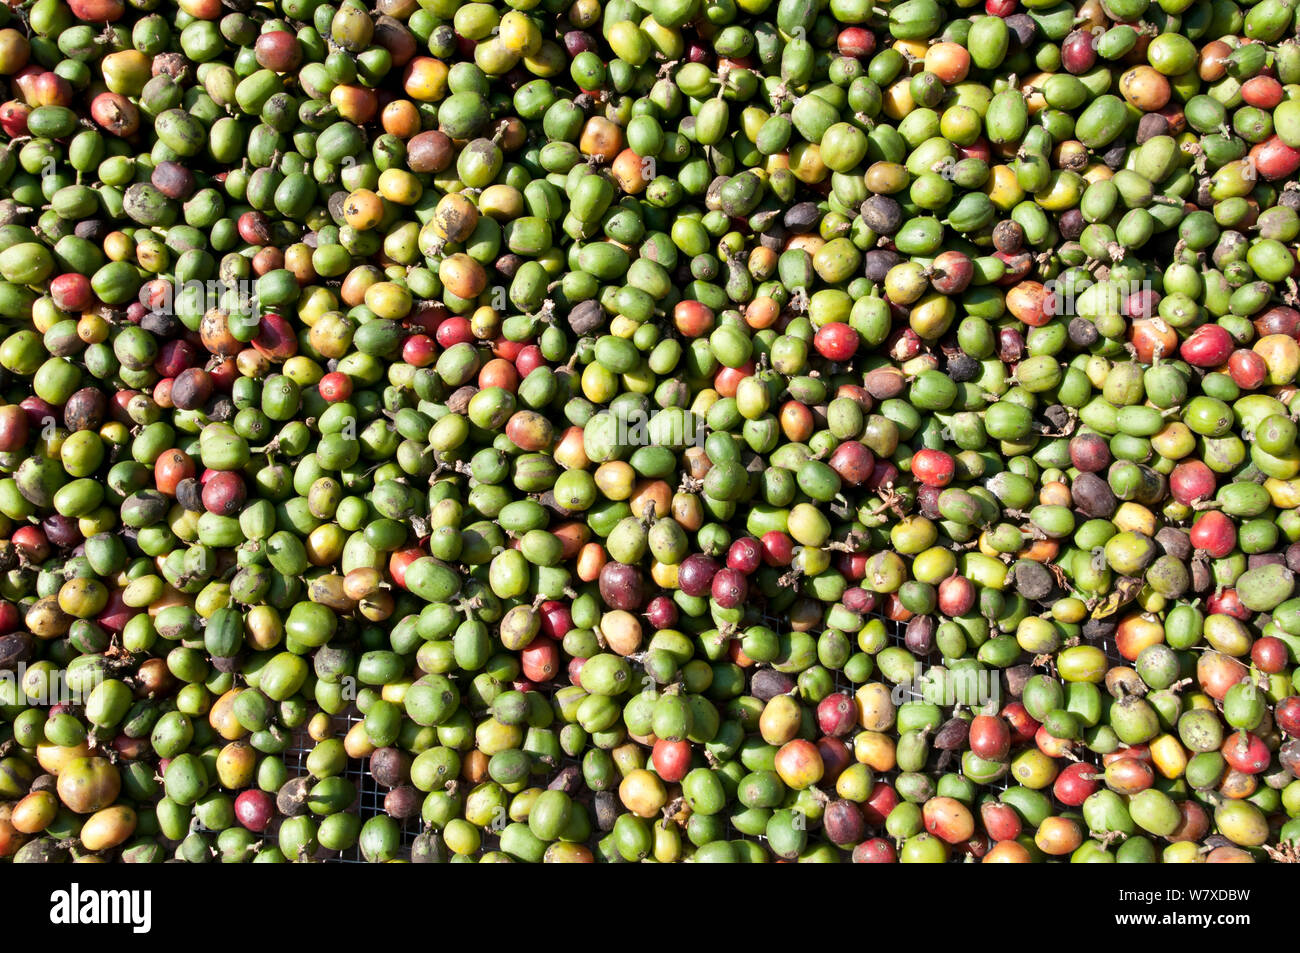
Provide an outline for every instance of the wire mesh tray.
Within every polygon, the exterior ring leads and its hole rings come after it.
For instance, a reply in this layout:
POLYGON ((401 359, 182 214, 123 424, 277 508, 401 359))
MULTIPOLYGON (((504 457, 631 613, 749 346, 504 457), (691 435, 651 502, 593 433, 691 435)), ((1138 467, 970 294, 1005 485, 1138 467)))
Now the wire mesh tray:
MULTIPOLYGON (((385 789, 372 777, 364 762, 349 758, 344 776, 354 783, 358 792, 357 802, 349 809, 357 814, 362 822, 384 813, 385 789)), ((305 732, 299 732, 283 756, 291 776, 301 776, 307 773, 305 761, 313 745, 305 732)), ((400 822, 402 839, 399 857, 409 859, 411 846, 424 826, 419 816, 400 822)), ((344 852, 319 850, 314 860, 330 863, 365 863, 358 846, 344 852)), ((355 723, 361 720, 361 716, 354 707, 335 717, 336 734, 343 734, 355 723)), ((885 619, 878 613, 874 613, 884 621, 891 645, 904 645, 904 624, 885 619)), ((1112 664, 1130 664, 1119 655, 1111 636, 1107 637, 1096 643, 1112 664)), ((836 672, 835 689, 852 693, 855 687, 840 672, 836 672)), ((494 850, 497 846, 497 835, 490 830, 483 833, 482 850, 494 850)), ((984 787, 996 791, 1006 790, 1008 782, 1005 776, 1000 780, 984 787)), ((909 699, 921 699, 922 693, 910 684, 903 689, 909 699)), ((764 840, 763 836, 747 837, 731 829, 730 839, 764 840)), ((781 619, 764 615, 763 622, 771 627, 780 627, 781 619)), ((1081 760, 1100 762, 1097 756, 1085 750, 1080 753, 1081 760)))

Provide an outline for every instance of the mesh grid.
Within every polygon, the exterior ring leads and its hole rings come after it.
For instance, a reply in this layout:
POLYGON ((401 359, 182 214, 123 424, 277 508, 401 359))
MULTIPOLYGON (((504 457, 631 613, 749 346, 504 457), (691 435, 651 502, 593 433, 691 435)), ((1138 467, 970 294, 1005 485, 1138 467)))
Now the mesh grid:
MULTIPOLYGON (((386 790, 375 781, 364 762, 350 758, 343 776, 354 782, 359 796, 351 810, 355 811, 363 823, 370 818, 383 813, 386 790)), ((283 756, 291 776, 306 775, 305 762, 314 742, 303 732, 299 732, 283 756)), ((402 843, 400 857, 408 860, 411 847, 423 824, 418 816, 401 823, 402 843)), ((315 859, 335 863, 365 863, 358 846, 344 852, 319 850, 315 859)), ((363 717, 352 707, 334 718, 335 735, 340 736, 363 717)), ((1131 664, 1120 656, 1111 637, 1107 636, 1094 644, 1101 648, 1111 664, 1127 665, 1131 664)), ((884 620, 891 645, 904 646, 904 624, 887 620, 877 612, 875 616, 884 620)), ((853 694, 855 686, 845 678, 842 672, 835 672, 835 689, 853 694)), ((484 831, 481 850, 496 850, 499 840, 493 831, 484 831)), ((1008 775, 983 788, 1002 792, 1009 786, 1008 775)), ((1100 757, 1084 749, 1078 752, 1082 760, 1094 763, 1100 763, 1100 757)), ((771 627, 779 627, 782 619, 764 614, 762 622, 771 627)), ((730 839, 764 840, 762 836, 744 837, 734 830, 729 830, 730 839)), ((908 699, 921 699, 921 693, 909 686, 906 691, 908 699)), ((578 764, 575 759, 566 759, 565 764, 578 764)))

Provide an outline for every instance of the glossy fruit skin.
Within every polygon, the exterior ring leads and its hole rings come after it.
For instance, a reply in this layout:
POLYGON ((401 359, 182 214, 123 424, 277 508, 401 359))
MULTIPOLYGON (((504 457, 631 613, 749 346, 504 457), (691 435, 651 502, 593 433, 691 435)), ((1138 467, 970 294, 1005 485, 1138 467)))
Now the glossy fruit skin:
POLYGON ((1264 637, 1255 641, 1251 649, 1251 657, 1256 667, 1266 674, 1275 674, 1283 670, 1287 661, 1286 645, 1274 637, 1264 637))
POLYGON ((761 548, 757 540, 752 537, 744 537, 734 541, 728 549, 727 558, 727 567, 747 575, 753 573, 760 566, 762 557, 761 548))
POLYGON ((247 790, 240 793, 235 800, 235 813, 239 823, 252 832, 259 833, 266 829, 274 815, 274 806, 269 795, 264 792, 255 790, 247 790))
POLYGON ((897 855, 893 844, 882 838, 874 838, 866 841, 854 848, 852 857, 855 863, 897 863, 897 855))
POLYGON ((715 574, 711 582, 711 594, 714 601, 724 608, 736 608, 744 603, 748 590, 744 575, 738 570, 726 567, 715 574))
POLYGON ((1190 364, 1200 367, 1215 367, 1225 362, 1234 349, 1234 342, 1226 330, 1216 325, 1205 325, 1195 331, 1180 347, 1180 355, 1190 364))
POLYGON ((1300 703, 1288 700, 1294 696, 1288 696, 1288 699, 1283 699, 1275 709, 1274 717, 1278 726, 1290 736, 1295 737, 1300 731, 1300 703))
POLYGON ((838 693, 830 694, 820 702, 817 709, 818 724, 823 734, 839 737, 846 735, 855 727, 857 716, 856 708, 849 696, 838 693))
POLYGON ((941 487, 947 486, 952 480, 955 472, 953 461, 950 455, 942 451, 934 450, 923 450, 914 456, 912 463, 914 473, 926 486, 941 487))
POLYGON ((1075 764, 1069 766, 1059 774, 1053 784, 1053 795, 1063 804, 1076 807, 1081 806, 1089 795, 1098 789, 1099 785, 1092 775, 1094 769, 1090 765, 1075 764))
POLYGON ((971 750, 983 759, 997 761, 1004 759, 1011 748, 1012 736, 1010 730, 1002 719, 992 715, 978 715, 971 723, 968 742, 971 750))
POLYGON ((1191 504, 1210 498, 1217 487, 1217 481, 1212 471, 1201 461, 1193 460, 1178 464, 1170 476, 1170 489, 1174 499, 1182 503, 1191 504))
POLYGON ((679 570, 678 575, 679 586, 684 593, 691 596, 698 596, 710 591, 713 581, 718 571, 716 563, 709 557, 702 554, 695 554, 686 558, 679 570))
POLYGON ((657 774, 665 781, 674 782, 682 780, 688 771, 690 762, 690 746, 685 740, 667 741, 661 739, 656 742, 652 752, 652 757, 657 774))
POLYGON ((838 323, 831 323, 820 328, 814 337, 814 346, 821 355, 831 361, 842 362, 851 359, 858 347, 859 342, 857 332, 847 325, 838 323))
POLYGON ((1214 511, 1208 511, 1193 526, 1190 534, 1193 545, 1205 551, 1213 558, 1221 558, 1228 555, 1235 548, 1236 538, 1235 528, 1228 518, 1214 511))

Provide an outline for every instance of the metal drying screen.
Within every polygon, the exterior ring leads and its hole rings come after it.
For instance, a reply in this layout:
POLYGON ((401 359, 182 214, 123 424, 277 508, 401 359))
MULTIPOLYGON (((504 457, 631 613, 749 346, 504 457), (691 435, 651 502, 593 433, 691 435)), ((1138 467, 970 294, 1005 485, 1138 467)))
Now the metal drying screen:
MULTIPOLYGON (((358 792, 357 802, 349 810, 355 811, 363 823, 371 817, 384 813, 385 790, 374 780, 364 762, 349 758, 344 776, 354 782, 358 792)), ((304 732, 299 732, 283 756, 291 776, 306 775, 305 762, 313 744, 304 732)), ((319 850, 315 859, 331 863, 365 863, 358 847, 343 852, 319 850)), ((402 826, 402 847, 400 856, 408 859, 411 846, 422 827, 422 821, 418 817, 407 820, 402 826)), ((354 707, 334 718, 336 735, 341 735, 362 718, 354 707)), ((892 645, 904 645, 903 624, 884 620, 892 645)), ((1120 657, 1111 638, 1107 637, 1098 644, 1112 663, 1130 664, 1120 657)), ((840 672, 836 672, 836 690, 852 692, 854 687, 840 672)), ((497 836, 488 830, 483 837, 483 850, 494 850, 497 846, 497 836)), ((770 626, 779 628, 781 619, 765 615, 763 621, 770 626)), ((1005 790, 1009 783, 1005 778, 988 786, 995 790, 1005 790)), ((920 693, 910 687, 906 690, 910 698, 920 698, 920 693)), ((1086 750, 1083 754, 1084 760, 1099 760, 1086 750)), ((731 833, 732 839, 743 839, 734 829, 731 833)), ((274 837, 274 828, 268 834, 268 840, 274 837)), ((764 840, 759 836, 751 839, 764 840)))

